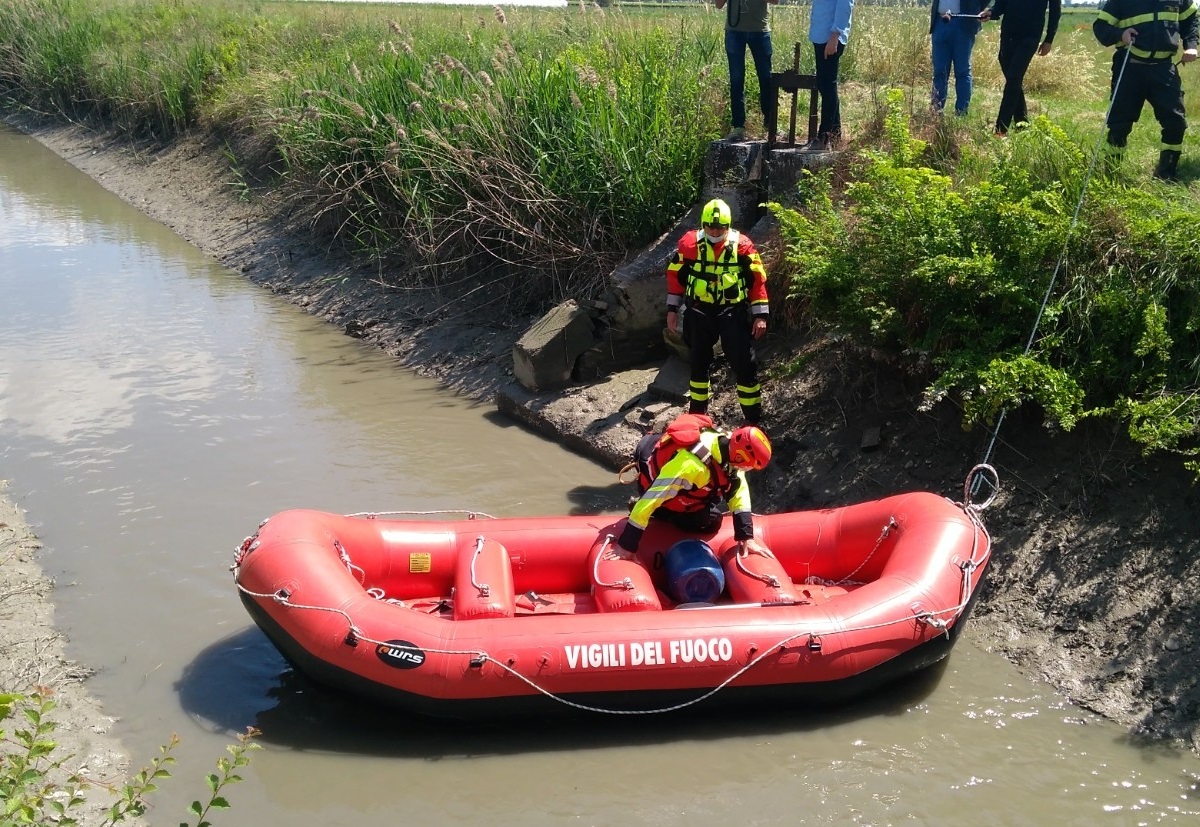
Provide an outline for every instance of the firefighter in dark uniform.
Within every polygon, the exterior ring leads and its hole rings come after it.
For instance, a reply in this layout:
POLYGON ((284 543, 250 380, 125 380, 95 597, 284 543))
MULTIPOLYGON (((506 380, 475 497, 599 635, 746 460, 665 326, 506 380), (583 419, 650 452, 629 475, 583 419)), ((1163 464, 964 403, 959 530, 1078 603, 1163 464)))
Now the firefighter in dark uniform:
POLYGON ((710 373, 716 343, 720 341, 735 376, 738 400, 746 422, 752 425, 759 424, 762 416, 761 392, 754 342, 765 335, 769 311, 765 267, 750 237, 731 228, 731 209, 723 200, 713 199, 702 208, 700 229, 686 233, 678 242, 677 249, 667 267, 667 327, 673 333, 679 333, 679 311, 684 310, 683 337, 689 348, 690 370, 689 413, 706 413, 711 398, 710 373))
POLYGON ((1184 50, 1179 62, 1186 63, 1196 60, 1199 28, 1196 0, 1105 0, 1092 27, 1097 40, 1104 46, 1117 45, 1112 72, 1112 103, 1108 120, 1107 147, 1109 168, 1118 165, 1133 125, 1139 118, 1144 103, 1148 101, 1161 128, 1161 151, 1153 176, 1166 180, 1175 180, 1187 124, 1180 75, 1174 59, 1182 44, 1184 50))

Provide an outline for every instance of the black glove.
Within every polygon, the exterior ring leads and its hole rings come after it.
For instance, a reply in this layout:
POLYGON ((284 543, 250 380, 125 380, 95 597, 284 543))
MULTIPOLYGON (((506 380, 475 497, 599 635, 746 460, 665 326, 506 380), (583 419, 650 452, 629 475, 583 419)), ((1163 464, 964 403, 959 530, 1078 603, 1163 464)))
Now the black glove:
POLYGON ((644 530, 639 528, 627 521, 618 540, 618 546, 628 551, 636 553, 644 530))
POLYGON ((752 512, 741 512, 734 514, 733 518, 734 530, 734 539, 740 542, 750 539, 754 536, 752 512))

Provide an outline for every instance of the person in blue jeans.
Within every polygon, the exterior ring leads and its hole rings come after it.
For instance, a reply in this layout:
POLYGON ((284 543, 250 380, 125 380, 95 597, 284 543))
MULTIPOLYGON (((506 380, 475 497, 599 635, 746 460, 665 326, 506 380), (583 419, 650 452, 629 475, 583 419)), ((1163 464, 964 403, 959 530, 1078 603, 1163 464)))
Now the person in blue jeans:
POLYGON ((838 92, 838 75, 840 60, 849 39, 854 0, 813 0, 812 4, 809 37, 814 46, 816 83, 821 105, 817 135, 809 145, 809 149, 826 150, 833 148, 841 135, 840 102, 838 92))
POLYGON ((745 104, 746 48, 751 51, 759 87, 759 103, 765 121, 774 116, 775 98, 772 82, 772 48, 769 5, 776 5, 779 0, 715 0, 716 9, 726 9, 725 46, 729 70, 732 131, 726 136, 726 140, 740 140, 745 137, 746 108, 745 104))
POLYGON ((973 85, 971 59, 976 37, 981 28, 981 22, 990 18, 990 0, 932 0, 931 8, 932 84, 931 107, 938 112, 943 112, 947 100, 950 74, 952 70, 955 77, 955 113, 966 116, 970 103, 973 85))

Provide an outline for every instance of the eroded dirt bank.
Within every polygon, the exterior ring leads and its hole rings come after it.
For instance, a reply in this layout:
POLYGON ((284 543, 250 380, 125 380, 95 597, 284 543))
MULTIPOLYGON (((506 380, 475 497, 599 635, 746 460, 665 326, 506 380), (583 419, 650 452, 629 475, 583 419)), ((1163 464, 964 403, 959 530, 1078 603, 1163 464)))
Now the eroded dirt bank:
MULTIPOLYGON (((1199 637, 1200 547, 1194 515, 1200 511, 1200 492, 1175 458, 1142 458, 1122 435, 1091 423, 1065 435, 1050 435, 1035 416, 1011 416, 994 435, 960 430, 957 411, 947 402, 928 414, 917 411, 918 384, 890 366, 824 343, 769 340, 765 356, 812 350, 802 369, 782 379, 778 368, 764 383, 770 428, 778 458, 755 484, 757 510, 827 506, 924 487, 961 501, 965 474, 985 454, 1001 475, 1002 494, 983 516, 995 540, 995 556, 983 598, 968 628, 969 636, 1085 706, 1141 734, 1176 739, 1200 750, 1200 686, 1194 665, 1199 637)), ((473 318, 469 311, 386 290, 371 269, 319 246, 275 216, 269 203, 237 199, 224 183, 231 179, 218 146, 190 140, 151 154, 82 130, 24 122, 18 125, 119 196, 253 281, 385 350, 419 373, 439 378, 458 393, 489 400, 510 383, 511 345, 523 330, 473 318)), ((645 371, 534 400, 545 424, 568 443, 604 459, 629 449, 638 434, 623 406, 645 391, 645 371)), ((728 379, 716 379, 723 392, 714 412, 735 420, 728 379)))
MULTIPOLYGON (((89 793, 89 804, 76 814, 84 824, 102 823, 105 812, 116 800, 104 785, 118 784, 128 776, 129 764, 122 744, 108 732, 114 722, 88 693, 85 680, 91 674, 87 667, 67 660, 64 640, 54 627, 54 611, 50 596, 53 585, 45 576, 36 557, 40 544, 25 520, 24 514, 13 502, 6 482, 0 479, 0 686, 8 688, 44 687, 56 705, 49 717, 59 725, 51 736, 63 747, 60 756, 74 756, 54 778, 60 784, 71 772, 97 783, 89 793)), ((21 717, 0 725, 6 731, 28 727, 30 722, 21 717)))

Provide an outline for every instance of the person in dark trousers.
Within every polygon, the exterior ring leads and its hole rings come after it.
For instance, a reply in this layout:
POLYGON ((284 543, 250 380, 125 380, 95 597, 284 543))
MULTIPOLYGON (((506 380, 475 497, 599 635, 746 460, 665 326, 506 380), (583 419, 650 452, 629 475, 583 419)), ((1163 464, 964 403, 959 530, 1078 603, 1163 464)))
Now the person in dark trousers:
POLYGON ((988 19, 990 0, 932 0, 930 25, 932 72, 931 106, 937 112, 943 112, 948 96, 950 76, 952 69, 955 77, 955 113, 961 116, 967 114, 973 91, 973 81, 971 61, 976 38, 981 28, 981 21, 988 19))
POLYGON ((766 333, 769 310, 765 270, 760 255, 749 237, 731 228, 731 208, 723 200, 713 199, 702 208, 700 229, 684 233, 667 267, 667 327, 673 333, 679 333, 680 311, 684 314, 682 335, 689 349, 690 372, 689 413, 706 413, 711 396, 710 373, 716 343, 720 341, 735 375, 738 399, 747 424, 758 424, 761 419, 761 386, 757 377, 758 367, 754 343, 766 333))
POLYGON ((1061 0, 996 0, 989 18, 1000 22, 998 62, 1005 78, 1005 83, 995 127, 996 135, 1005 135, 1013 125, 1028 123, 1029 119, 1023 85, 1024 77, 1035 54, 1044 57, 1050 53, 1061 15, 1061 0))
POLYGON ((820 101, 820 116, 817 134, 808 146, 809 149, 824 151, 835 148, 841 136, 840 100, 838 86, 839 65, 850 35, 854 0, 812 0, 809 36, 814 48, 816 85, 820 101))
POLYGON ((1176 180, 1184 135, 1187 126, 1180 75, 1174 60, 1182 45, 1181 64, 1196 60, 1200 28, 1195 0, 1105 0, 1093 25, 1093 33, 1101 45, 1117 45, 1112 64, 1111 106, 1108 118, 1106 142, 1106 166, 1112 170, 1119 164, 1133 125, 1140 117, 1144 103, 1149 102, 1161 129, 1161 150, 1153 176, 1166 180, 1176 180))
POLYGON ((726 7, 726 23, 724 41, 728 63, 732 129, 725 140, 742 140, 745 136, 746 108, 745 101, 746 53, 747 47, 752 55, 759 88, 759 105, 765 121, 774 115, 775 97, 772 82, 772 47, 769 6, 777 4, 779 0, 714 0, 718 10, 726 7))

